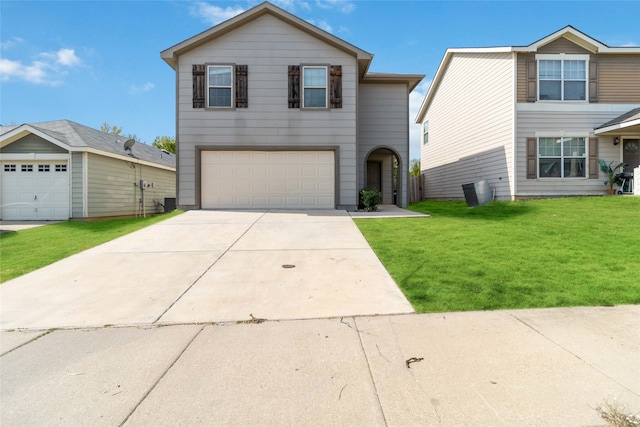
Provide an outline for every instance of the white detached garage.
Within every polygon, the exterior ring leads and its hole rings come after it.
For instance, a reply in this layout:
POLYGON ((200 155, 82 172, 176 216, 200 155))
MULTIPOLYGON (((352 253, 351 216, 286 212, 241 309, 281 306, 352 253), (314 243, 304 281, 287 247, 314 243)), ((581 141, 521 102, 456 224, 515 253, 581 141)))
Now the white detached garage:
POLYGON ((128 138, 103 132, 66 120, 0 127, 0 220, 57 220, 136 216, 162 212, 165 198, 175 198, 175 155, 138 142, 128 151, 124 145, 128 138))

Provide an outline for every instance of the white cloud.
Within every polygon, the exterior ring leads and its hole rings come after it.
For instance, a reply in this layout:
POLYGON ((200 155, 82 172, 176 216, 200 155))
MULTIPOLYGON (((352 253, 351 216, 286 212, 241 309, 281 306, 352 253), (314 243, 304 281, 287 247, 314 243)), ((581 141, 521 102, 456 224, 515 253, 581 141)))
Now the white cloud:
POLYGON ((337 9, 343 13, 347 14, 352 12, 356 9, 355 5, 352 1, 348 0, 316 0, 316 5, 323 9, 337 9))
POLYGON ((17 37, 12 37, 11 39, 0 41, 0 49, 4 50, 9 49, 15 46, 24 42, 23 38, 17 37))
POLYGON ((44 52, 37 55, 39 59, 34 61, 30 64, 24 64, 23 62, 0 58, 0 80, 5 81, 15 79, 37 84, 58 85, 62 83, 60 77, 66 74, 69 68, 80 66, 82 62, 73 49, 61 49, 56 52, 44 52))
POLYGON ((61 65, 71 67, 81 65, 81 60, 75 55, 75 51, 72 49, 63 49, 65 48, 59 50, 56 54, 57 58, 57 62, 61 65))
POLYGON ((212 25, 216 25, 233 17, 245 11, 245 9, 238 6, 234 7, 229 6, 225 8, 212 5, 205 2, 197 2, 191 9, 192 15, 199 17, 212 25))
POLYGON ((421 130, 420 125, 416 124, 415 120, 431 84, 431 80, 423 80, 411 93, 409 99, 409 123, 410 155, 410 159, 420 159, 421 135, 421 130))
POLYGON ((327 32, 331 33, 332 32, 332 28, 330 24, 324 20, 316 21, 312 19, 306 20, 313 25, 322 29, 327 32))
POLYGON ((133 85, 130 89, 130 93, 133 93, 148 92, 154 89, 155 88, 155 84, 150 82, 146 82, 144 85, 140 86, 133 85))

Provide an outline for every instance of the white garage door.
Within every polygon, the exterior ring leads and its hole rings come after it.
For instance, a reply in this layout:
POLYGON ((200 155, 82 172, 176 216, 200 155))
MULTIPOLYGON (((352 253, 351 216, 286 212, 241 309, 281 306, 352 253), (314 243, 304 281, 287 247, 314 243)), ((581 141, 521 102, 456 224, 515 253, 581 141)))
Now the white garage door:
POLYGON ((67 161, 57 161, 47 162, 2 162, 2 193, 1 197, 2 209, 2 219, 7 220, 64 220, 69 219, 69 175, 67 161))
POLYGON ((303 209, 335 209, 335 164, 333 151, 203 151, 201 155, 201 208, 239 208, 243 209, 258 208, 303 209))

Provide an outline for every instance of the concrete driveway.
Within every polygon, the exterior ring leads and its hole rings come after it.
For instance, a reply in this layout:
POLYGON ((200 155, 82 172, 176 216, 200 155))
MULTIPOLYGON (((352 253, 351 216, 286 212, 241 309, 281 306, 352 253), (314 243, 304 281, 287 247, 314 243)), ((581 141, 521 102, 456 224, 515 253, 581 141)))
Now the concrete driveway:
POLYGON ((201 211, 191 211, 94 248, 5 283, 1 286, 0 329, 30 329, 92 327, 119 325, 200 323, 262 319, 302 319, 365 315, 411 313, 413 309, 384 268, 346 211, 201 211))

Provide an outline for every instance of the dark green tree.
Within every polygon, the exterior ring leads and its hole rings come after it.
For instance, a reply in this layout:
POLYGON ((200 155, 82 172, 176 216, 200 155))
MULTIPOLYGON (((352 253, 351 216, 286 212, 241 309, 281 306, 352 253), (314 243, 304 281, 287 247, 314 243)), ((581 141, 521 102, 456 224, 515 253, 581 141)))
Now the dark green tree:
POLYGON ((152 146, 157 147, 155 148, 163 149, 172 153, 176 153, 176 142, 175 137, 161 136, 157 136, 152 143, 152 146))

